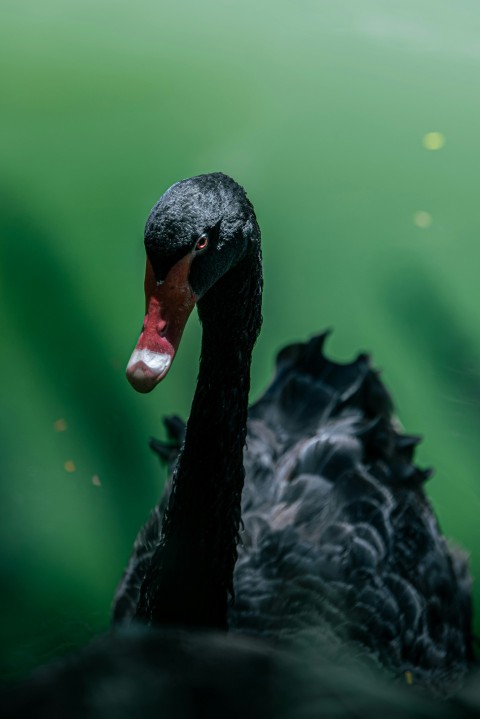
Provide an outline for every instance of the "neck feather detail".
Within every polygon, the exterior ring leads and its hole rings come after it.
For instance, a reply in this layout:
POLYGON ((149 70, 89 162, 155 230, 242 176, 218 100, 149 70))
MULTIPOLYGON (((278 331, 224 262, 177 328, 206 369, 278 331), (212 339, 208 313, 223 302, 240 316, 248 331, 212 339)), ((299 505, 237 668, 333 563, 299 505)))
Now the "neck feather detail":
POLYGON ((233 573, 237 555, 237 545, 241 511, 241 496, 244 480, 243 451, 245 440, 252 350, 261 326, 261 304, 262 282, 260 248, 256 246, 241 262, 222 277, 199 303, 199 314, 203 327, 202 348, 197 386, 187 426, 184 446, 174 473, 171 493, 163 522, 161 541, 143 583, 136 617, 145 622, 226 629, 229 597, 233 596, 233 573))

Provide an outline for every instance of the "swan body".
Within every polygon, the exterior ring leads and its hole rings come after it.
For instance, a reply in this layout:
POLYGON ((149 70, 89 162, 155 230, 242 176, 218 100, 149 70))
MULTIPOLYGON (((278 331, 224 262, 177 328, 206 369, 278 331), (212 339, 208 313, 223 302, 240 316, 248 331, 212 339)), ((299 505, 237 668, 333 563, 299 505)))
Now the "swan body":
POLYGON ((312 640, 316 636, 352 641, 390 672, 442 690, 464 676, 471 659, 471 619, 470 578, 464 553, 449 548, 423 490, 423 483, 430 473, 417 468, 411 460, 418 438, 400 433, 392 416, 392 401, 365 354, 348 365, 339 365, 326 359, 323 352, 324 334, 304 344, 290 345, 279 354, 275 379, 261 399, 250 408, 245 462, 247 474, 242 506, 244 529, 235 571, 235 601, 230 610, 230 628, 274 639, 312 640))
POLYGON ((324 335, 285 348, 278 355, 275 375, 269 388, 247 413, 250 355, 260 327, 261 272, 258 224, 242 188, 218 172, 178 183, 160 199, 147 223, 146 314, 143 331, 128 367, 128 378, 138 391, 150 391, 168 373, 189 311, 197 303, 204 330, 198 383, 187 426, 177 418, 165 419, 170 442, 152 441, 152 447, 173 470, 166 491, 139 536, 114 601, 114 630, 77 653, 41 669, 26 681, 0 693, 2 717, 59 716, 87 719, 142 717, 276 717, 370 717, 376 710, 395 719, 432 716, 445 718, 479 716, 478 670, 457 697, 447 702, 422 696, 405 685, 393 687, 383 673, 364 666, 366 658, 410 682, 451 694, 472 662, 470 578, 464 554, 447 546, 422 487, 428 474, 412 464, 417 437, 403 435, 394 422, 390 397, 364 354, 348 365, 334 364, 323 356, 324 335))
MULTIPOLYGON (((261 274, 258 224, 244 192, 231 178, 216 173, 181 182, 164 195, 151 213, 146 230, 147 265, 154 266, 158 285, 183 262, 204 328, 199 379, 185 435, 182 423, 171 420, 166 425, 174 442, 153 445, 164 459, 177 462, 165 494, 139 535, 114 602, 114 624, 137 621, 222 628, 279 642, 346 646, 398 675, 443 692, 462 680, 472 660, 470 577, 465 556, 447 545, 422 487, 429 474, 412 464, 418 438, 401 434, 393 416, 391 398, 364 354, 348 365, 336 365, 323 355, 324 335, 287 347, 278 354, 275 378, 262 397, 247 412, 250 356, 260 325, 261 274), (210 258, 202 246, 201 263, 178 247, 178 233, 189 234, 184 247, 201 247, 197 238, 215 239, 210 258), (218 257, 237 242, 244 249, 228 263, 218 257), (243 231, 233 228, 240 214, 243 231)), ((149 304, 153 283, 146 278, 147 312, 145 328, 129 366, 130 380, 140 391, 150 390, 165 375, 138 361, 140 351, 168 352, 153 331, 149 304)))

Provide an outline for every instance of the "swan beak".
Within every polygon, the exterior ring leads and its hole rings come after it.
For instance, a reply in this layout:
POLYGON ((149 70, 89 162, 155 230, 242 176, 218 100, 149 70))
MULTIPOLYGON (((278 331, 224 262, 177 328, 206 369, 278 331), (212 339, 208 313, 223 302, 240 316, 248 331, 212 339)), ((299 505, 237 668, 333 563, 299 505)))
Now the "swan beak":
POLYGON ((150 392, 167 374, 179 345, 185 325, 197 299, 190 286, 188 279, 193 254, 189 253, 174 265, 162 283, 157 283, 151 263, 147 258, 145 278, 146 313, 142 331, 136 346, 127 365, 126 374, 128 380, 134 389, 142 393, 150 392))

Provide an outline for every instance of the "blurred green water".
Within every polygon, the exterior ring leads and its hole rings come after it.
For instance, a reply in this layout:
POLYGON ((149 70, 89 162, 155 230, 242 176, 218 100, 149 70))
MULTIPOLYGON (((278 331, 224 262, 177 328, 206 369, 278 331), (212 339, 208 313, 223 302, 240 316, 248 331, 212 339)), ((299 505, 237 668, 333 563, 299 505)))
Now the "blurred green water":
POLYGON ((2 673, 20 672, 82 641, 107 626, 111 598, 138 527, 159 495, 162 476, 145 443, 149 435, 159 435, 161 415, 174 411, 186 416, 195 381, 199 331, 193 318, 168 381, 153 396, 136 396, 124 380, 124 368, 138 332, 143 310, 143 222, 153 202, 171 183, 185 176, 221 169, 245 185, 256 208, 264 239, 265 277, 264 328, 255 353, 252 396, 260 392, 270 375, 274 353, 283 344, 333 325, 330 352, 343 361, 362 348, 371 350, 395 396, 401 420, 409 431, 426 434, 419 459, 438 471, 428 488, 446 534, 470 550, 473 576, 480 575, 480 492, 478 444, 480 421, 480 335, 477 324, 480 214, 478 208, 480 132, 480 9, 476 2, 340 0, 244 2, 99 2, 6 0, 0 11, 0 59, 3 77, 0 122, 0 316, 2 399, 0 406, 2 673), (422 140, 428 132, 442 132, 446 143, 440 150, 426 150, 422 140))

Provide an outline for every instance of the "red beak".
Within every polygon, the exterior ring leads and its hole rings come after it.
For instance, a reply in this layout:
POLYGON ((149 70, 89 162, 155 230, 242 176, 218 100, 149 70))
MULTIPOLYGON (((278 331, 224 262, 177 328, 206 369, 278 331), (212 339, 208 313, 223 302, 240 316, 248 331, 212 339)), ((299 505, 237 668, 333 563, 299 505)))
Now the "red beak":
POLYGON ((196 302, 196 298, 190 286, 188 279, 193 254, 189 253, 173 266, 162 284, 157 284, 151 263, 147 257, 145 280, 146 313, 141 334, 127 366, 126 375, 128 380, 136 390, 143 393, 150 392, 167 374, 179 345, 187 320, 196 302))

